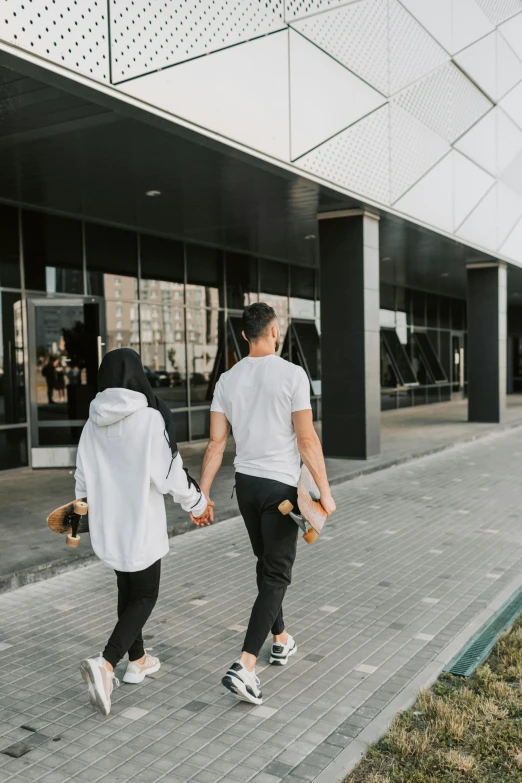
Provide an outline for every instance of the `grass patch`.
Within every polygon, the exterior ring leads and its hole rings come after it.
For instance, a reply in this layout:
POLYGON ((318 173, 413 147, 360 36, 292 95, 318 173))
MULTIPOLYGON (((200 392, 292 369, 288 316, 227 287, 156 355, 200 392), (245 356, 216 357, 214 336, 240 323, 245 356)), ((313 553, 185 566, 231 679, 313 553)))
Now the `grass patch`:
POLYGON ((354 771, 345 779, 345 783, 457 783, 464 781, 471 783, 522 783, 522 619, 519 619, 510 632, 501 637, 487 661, 468 680, 443 673, 432 689, 421 691, 412 709, 396 715, 385 737, 370 747, 366 756, 354 771))

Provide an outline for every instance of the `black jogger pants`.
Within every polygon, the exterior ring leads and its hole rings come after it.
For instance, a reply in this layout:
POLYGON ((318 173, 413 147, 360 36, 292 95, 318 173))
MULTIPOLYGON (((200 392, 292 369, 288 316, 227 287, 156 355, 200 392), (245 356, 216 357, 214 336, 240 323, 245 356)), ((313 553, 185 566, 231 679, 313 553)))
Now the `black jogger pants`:
POLYGON ((118 621, 104 651, 103 656, 114 668, 128 651, 130 661, 138 660, 145 654, 143 642, 142 630, 158 599, 161 569, 161 560, 158 560, 146 569, 135 572, 124 572, 116 571, 118 591, 118 621))
POLYGON ((287 498, 297 507, 297 489, 278 481, 236 473, 236 486, 238 505, 249 535, 253 551, 257 558, 257 573, 258 595, 253 607, 243 647, 243 651, 257 656, 271 629, 273 635, 281 634, 285 629, 282 610, 283 599, 287 588, 291 582, 292 569, 296 554, 298 527, 290 517, 282 515, 277 506, 287 498))

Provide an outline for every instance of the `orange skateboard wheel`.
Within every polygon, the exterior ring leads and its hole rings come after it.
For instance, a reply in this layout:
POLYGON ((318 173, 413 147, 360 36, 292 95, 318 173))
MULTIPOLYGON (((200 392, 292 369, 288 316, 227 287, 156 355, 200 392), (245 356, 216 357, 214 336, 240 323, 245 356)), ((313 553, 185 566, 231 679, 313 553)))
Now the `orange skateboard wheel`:
POLYGON ((278 509, 283 515, 287 515, 292 511, 294 507, 292 503, 288 500, 284 500, 279 504, 278 509))
POLYGON ((72 536, 71 534, 67 534, 66 543, 68 547, 74 548, 78 547, 78 546, 80 542, 80 536, 72 536))
POLYGON ((307 544, 311 544, 315 542, 318 538, 318 533, 312 528, 310 528, 304 535, 303 533, 303 538, 307 544))

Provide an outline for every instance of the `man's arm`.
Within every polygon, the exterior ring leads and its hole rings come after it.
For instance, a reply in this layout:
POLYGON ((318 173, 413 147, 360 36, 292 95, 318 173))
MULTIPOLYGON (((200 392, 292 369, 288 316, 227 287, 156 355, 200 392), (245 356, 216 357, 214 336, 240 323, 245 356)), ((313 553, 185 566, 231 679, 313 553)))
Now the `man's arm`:
POLYGON ((209 502, 210 514, 210 520, 214 521, 211 503, 209 498, 211 486, 218 471, 221 466, 224 453, 230 429, 230 425, 224 413, 211 411, 210 416, 210 433, 209 442, 204 456, 201 470, 200 485, 201 490, 209 502))
POLYGON ((337 509, 331 494, 330 486, 328 482, 325 463, 321 445, 313 424, 313 418, 311 409, 297 411, 292 414, 294 429, 296 433, 298 449, 302 459, 315 481, 319 490, 321 504, 329 516, 337 509))

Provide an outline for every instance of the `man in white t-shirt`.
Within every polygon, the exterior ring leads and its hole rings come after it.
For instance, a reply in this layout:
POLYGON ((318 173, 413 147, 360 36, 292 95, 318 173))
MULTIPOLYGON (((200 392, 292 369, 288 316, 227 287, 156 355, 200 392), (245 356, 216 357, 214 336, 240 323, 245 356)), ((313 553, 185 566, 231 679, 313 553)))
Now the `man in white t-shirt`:
POLYGON ((285 665, 297 648, 294 640, 285 630, 282 611, 283 598, 290 581, 296 550, 298 527, 291 518, 280 513, 277 506, 287 498, 297 507, 297 488, 300 472, 301 458, 310 470, 319 488, 322 504, 329 515, 336 509, 328 483, 321 446, 313 425, 309 380, 303 369, 277 356, 280 333, 275 311, 266 303, 254 303, 245 309, 243 315, 243 337, 249 342, 250 354, 219 378, 211 405, 210 438, 203 461, 200 486, 212 508, 209 496, 212 483, 218 471, 231 426, 236 444, 235 462, 237 499, 257 561, 258 595, 253 607, 241 655, 232 665, 223 678, 221 683, 240 698, 256 704, 262 704, 262 695, 255 672, 256 658, 270 630, 273 636, 270 664, 285 665))

